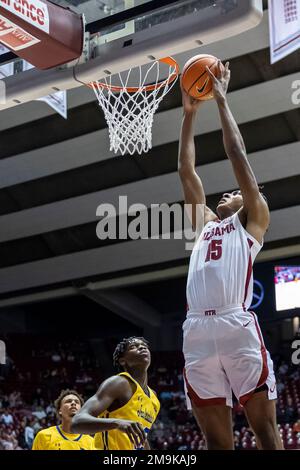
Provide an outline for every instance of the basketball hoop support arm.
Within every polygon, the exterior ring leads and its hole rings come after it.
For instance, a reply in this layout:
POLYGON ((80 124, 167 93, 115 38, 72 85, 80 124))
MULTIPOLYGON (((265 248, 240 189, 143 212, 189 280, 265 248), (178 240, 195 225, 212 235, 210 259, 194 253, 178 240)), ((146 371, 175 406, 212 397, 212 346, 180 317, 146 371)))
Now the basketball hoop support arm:
POLYGON ((0 105, 1 110, 34 100, 60 90, 77 88, 82 83, 87 83, 102 79, 111 74, 128 70, 128 64, 133 67, 151 62, 152 60, 168 56, 173 56, 182 52, 196 48, 203 44, 209 44, 241 33, 258 25, 263 17, 262 0, 247 0, 243 4, 249 4, 245 11, 239 10, 238 14, 234 11, 227 15, 225 24, 223 26, 221 16, 212 24, 208 28, 206 20, 200 12, 185 16, 172 21, 162 35, 158 25, 143 31, 100 45, 100 36, 91 36, 86 32, 84 50, 80 59, 56 68, 42 71, 34 69, 3 79, 6 91, 6 102, 0 105), (155 36, 155 28, 160 32, 155 36))

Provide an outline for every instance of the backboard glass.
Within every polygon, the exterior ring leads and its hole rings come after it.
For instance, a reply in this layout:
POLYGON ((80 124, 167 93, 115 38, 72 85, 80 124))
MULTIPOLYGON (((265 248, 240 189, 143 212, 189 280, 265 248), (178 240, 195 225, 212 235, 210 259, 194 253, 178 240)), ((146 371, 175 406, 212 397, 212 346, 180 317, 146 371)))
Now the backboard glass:
POLYGON ((201 53, 201 44, 209 44, 240 33, 256 26, 262 18, 262 0, 85 0, 53 0, 59 5, 67 7, 76 12, 85 15, 89 47, 85 62, 72 68, 68 66, 39 73, 37 69, 19 73, 15 66, 14 75, 5 79, 7 96, 5 104, 0 104, 0 110, 44 96, 58 90, 75 88, 81 84, 74 77, 85 83, 104 78, 108 74, 114 74, 135 66, 148 63, 155 58, 161 58, 169 55, 174 56, 188 50, 198 49, 196 53, 201 53))
POLYGON ((85 17, 88 24, 93 22, 99 20, 117 15, 130 9, 136 7, 147 4, 148 7, 147 10, 151 11, 151 3, 153 4, 152 0, 54 0, 54 3, 66 7, 70 7, 74 11, 78 13, 83 13, 85 17))

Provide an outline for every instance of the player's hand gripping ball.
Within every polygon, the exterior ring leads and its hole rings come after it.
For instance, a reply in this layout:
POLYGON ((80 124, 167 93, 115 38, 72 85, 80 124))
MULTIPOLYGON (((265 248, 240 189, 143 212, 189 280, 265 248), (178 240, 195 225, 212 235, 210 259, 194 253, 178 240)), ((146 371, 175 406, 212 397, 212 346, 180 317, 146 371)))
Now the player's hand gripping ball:
MULTIPOLYGON (((185 64, 182 73, 181 79, 183 90, 193 98, 199 100, 209 100, 213 98, 213 90, 212 81, 206 70, 206 65, 216 77, 218 73, 218 59, 211 55, 205 54, 201 54, 193 57, 185 64)), ((221 71, 223 74, 224 67, 221 62, 221 71)))

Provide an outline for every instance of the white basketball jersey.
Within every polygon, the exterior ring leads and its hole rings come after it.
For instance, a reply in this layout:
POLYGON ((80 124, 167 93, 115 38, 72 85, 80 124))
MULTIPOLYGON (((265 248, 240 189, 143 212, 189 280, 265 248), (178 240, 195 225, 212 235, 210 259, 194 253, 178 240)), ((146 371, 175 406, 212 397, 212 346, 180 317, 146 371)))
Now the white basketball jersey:
POLYGON ((241 305, 248 309, 251 304, 253 292, 253 280, 252 265, 262 245, 244 229, 237 213, 232 216, 221 221, 211 221, 206 224, 194 247, 190 260, 187 284, 187 297, 188 309, 195 312, 210 309, 241 305))

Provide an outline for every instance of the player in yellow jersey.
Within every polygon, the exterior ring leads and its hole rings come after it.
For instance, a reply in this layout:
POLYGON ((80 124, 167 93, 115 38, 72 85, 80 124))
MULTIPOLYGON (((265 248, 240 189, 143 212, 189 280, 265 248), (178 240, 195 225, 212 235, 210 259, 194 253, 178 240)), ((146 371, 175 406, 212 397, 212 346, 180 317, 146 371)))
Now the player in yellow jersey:
POLYGON ((34 440, 32 450, 94 450, 94 440, 90 435, 76 434, 71 433, 70 427, 72 418, 81 408, 83 404, 83 399, 76 391, 67 389, 62 391, 55 402, 56 411, 61 420, 61 424, 57 426, 53 426, 43 430, 39 431, 34 440))
POLYGON ((156 419, 160 408, 160 404, 155 392, 148 387, 147 371, 151 362, 151 358, 148 343, 144 338, 131 337, 119 342, 113 355, 114 365, 119 367, 123 372, 109 378, 102 383, 96 394, 87 401, 77 415, 73 417, 71 426, 72 432, 95 434, 95 448, 101 450, 121 450, 150 449, 147 435, 156 419))

